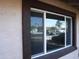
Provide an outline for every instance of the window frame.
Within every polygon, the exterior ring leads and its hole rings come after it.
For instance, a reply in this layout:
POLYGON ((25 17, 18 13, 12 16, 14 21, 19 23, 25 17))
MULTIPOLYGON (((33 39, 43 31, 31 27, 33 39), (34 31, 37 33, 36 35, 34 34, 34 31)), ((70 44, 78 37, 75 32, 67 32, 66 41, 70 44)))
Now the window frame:
POLYGON ((73 28, 72 33, 73 31, 73 37, 72 41, 73 43, 71 47, 68 47, 59 51, 45 55, 34 59, 49 59, 50 56, 50 59, 53 59, 51 58, 56 59, 65 55, 77 49, 76 44, 76 14, 68 10, 63 9, 55 6, 51 5, 38 1, 34 0, 35 1, 31 0, 27 1, 28 0, 22 0, 22 30, 23 44, 23 59, 31 59, 31 40, 29 40, 30 38, 30 32, 29 34, 30 30, 30 8, 35 8, 48 11, 57 13, 62 14, 67 16, 71 16, 73 20, 72 22, 73 24, 72 23, 73 28), (65 51, 67 52, 64 52, 65 51))
POLYGON ((60 50, 67 48, 72 46, 73 43, 72 42, 72 17, 60 14, 48 11, 38 9, 34 8, 31 8, 31 11, 37 13, 43 13, 43 19, 44 17, 43 21, 44 25, 43 24, 44 30, 44 53, 39 53, 34 55, 33 54, 31 58, 33 59, 36 58, 43 56, 48 54, 53 53, 60 50), (46 39, 46 22, 45 24, 46 20, 46 15, 47 13, 53 15, 60 16, 64 17, 65 22, 65 26, 66 26, 66 19, 69 18, 70 18, 71 24, 70 28, 71 26, 71 40, 70 38, 71 42, 70 41, 71 44, 70 45, 66 45, 67 44, 66 39, 66 30, 67 32, 66 27, 65 28, 65 42, 64 40, 65 44, 65 46, 61 48, 55 49, 57 50, 52 50, 47 52, 46 49, 47 49, 47 45, 45 44, 47 44, 46 39))

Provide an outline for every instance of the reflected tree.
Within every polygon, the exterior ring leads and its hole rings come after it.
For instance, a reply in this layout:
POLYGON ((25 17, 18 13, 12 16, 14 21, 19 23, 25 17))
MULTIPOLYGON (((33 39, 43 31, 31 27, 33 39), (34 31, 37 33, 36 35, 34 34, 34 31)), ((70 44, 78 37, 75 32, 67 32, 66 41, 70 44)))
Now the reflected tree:
POLYGON ((56 34, 60 34, 60 31, 59 31, 61 27, 62 24, 60 20, 59 19, 56 23, 56 34))

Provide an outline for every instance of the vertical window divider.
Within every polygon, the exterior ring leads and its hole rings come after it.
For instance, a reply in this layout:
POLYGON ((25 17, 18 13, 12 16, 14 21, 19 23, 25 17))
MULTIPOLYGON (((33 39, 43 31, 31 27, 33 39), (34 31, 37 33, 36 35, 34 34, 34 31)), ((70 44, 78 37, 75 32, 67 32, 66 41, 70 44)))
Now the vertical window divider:
POLYGON ((47 49, 46 42, 47 44, 46 37, 46 20, 45 22, 46 18, 46 12, 44 10, 44 52, 46 55, 47 49))
POLYGON ((72 33, 73 35, 72 24, 72 17, 71 20, 71 46, 72 44, 72 39, 73 41, 72 33))
POLYGON ((66 46, 66 30, 67 32, 66 27, 66 16, 64 17, 65 19, 65 48, 66 46))

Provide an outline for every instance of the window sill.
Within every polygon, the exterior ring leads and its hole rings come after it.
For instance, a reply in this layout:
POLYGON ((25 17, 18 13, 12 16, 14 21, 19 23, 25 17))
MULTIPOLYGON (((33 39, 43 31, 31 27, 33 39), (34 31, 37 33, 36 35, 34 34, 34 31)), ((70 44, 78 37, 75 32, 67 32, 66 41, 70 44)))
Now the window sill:
POLYGON ((70 53, 76 50, 77 48, 73 46, 66 48, 53 53, 49 54, 36 58, 34 59, 57 59, 61 57, 70 53))

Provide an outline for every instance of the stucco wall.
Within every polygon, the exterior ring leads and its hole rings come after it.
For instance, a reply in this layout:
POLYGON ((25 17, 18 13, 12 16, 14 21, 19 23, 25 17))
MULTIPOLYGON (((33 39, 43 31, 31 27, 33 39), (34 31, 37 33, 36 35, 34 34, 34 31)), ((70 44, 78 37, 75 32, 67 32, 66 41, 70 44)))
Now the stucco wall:
POLYGON ((22 19, 21 10, 22 6, 21 8, 21 2, 22 4, 21 0, 0 0, 0 59, 22 59, 22 19))

